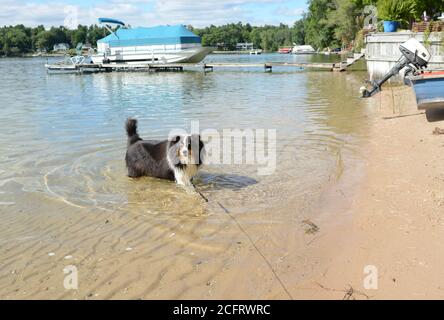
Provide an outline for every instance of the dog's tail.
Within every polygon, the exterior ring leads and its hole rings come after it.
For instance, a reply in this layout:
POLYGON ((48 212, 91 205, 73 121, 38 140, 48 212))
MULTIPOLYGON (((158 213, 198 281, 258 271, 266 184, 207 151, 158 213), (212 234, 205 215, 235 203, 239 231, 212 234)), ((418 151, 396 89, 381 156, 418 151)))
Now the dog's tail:
POLYGON ((128 138, 128 146, 129 146, 140 140, 142 140, 139 136, 137 132, 137 120, 135 119, 128 118, 125 125, 126 130, 128 138))

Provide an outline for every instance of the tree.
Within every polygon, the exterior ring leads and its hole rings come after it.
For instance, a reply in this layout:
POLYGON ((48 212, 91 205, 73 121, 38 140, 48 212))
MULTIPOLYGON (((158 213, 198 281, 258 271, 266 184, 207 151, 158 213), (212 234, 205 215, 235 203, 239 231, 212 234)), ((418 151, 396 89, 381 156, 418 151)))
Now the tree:
POLYGON ((78 28, 71 33, 71 41, 70 41, 73 47, 75 47, 80 43, 85 43, 87 42, 88 28, 85 26, 79 25, 78 28))
POLYGON ((418 20, 420 20, 424 11, 426 11, 428 16, 430 16, 433 18, 439 16, 443 11, 444 13, 444 1, 442 0, 415 0, 416 4, 417 11, 417 15, 414 17, 418 20))
POLYGON ((328 25, 334 29, 334 36, 336 40, 340 42, 343 47, 345 47, 352 43, 358 30, 362 28, 362 26, 356 24, 356 19, 361 13, 360 8, 358 8, 356 4, 348 0, 337 0, 335 10, 331 10, 328 14, 328 25))
POLYGON ((38 27, 32 29, 31 32, 31 51, 36 51, 37 47, 37 38, 38 34, 44 31, 45 31, 45 29, 43 25, 39 25, 38 27))
POLYGON ((21 27, 14 28, 10 27, 4 35, 3 40, 3 52, 6 56, 11 55, 19 55, 20 53, 24 53, 28 52, 31 46, 30 41, 30 37, 28 37, 24 29, 21 27))
POLYGON ((43 30, 38 33, 35 38, 35 47, 39 49, 48 50, 52 47, 50 47, 51 39, 51 35, 49 31, 43 30))
POLYGON ((311 0, 309 3, 308 12, 306 16, 304 28, 305 32, 305 42, 313 46, 318 49, 322 49, 329 46, 338 46, 338 41, 335 40, 334 31, 335 26, 328 21, 328 16, 331 11, 335 10, 334 1, 332 0, 311 0))
POLYGON ((304 19, 300 19, 294 23, 293 30, 293 42, 299 45, 304 45, 305 43, 305 35, 306 37, 305 30, 305 23, 304 19))

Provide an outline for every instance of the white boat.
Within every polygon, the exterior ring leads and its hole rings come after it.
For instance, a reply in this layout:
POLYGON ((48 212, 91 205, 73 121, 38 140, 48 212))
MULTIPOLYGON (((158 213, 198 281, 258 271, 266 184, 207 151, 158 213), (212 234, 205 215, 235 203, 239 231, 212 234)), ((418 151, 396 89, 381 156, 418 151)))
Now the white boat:
POLYGON ((64 60, 53 64, 45 64, 48 73, 91 73, 100 71, 97 65, 94 65, 89 57, 81 56, 76 56, 72 57, 66 56, 64 60))
POLYGON ((262 49, 253 49, 249 51, 249 54, 252 55, 261 55, 263 51, 262 49))
POLYGON ((293 54, 315 54, 316 52, 314 48, 310 45, 298 45, 294 44, 292 51, 293 54))
POLYGON ((97 53, 90 56, 94 64, 111 64, 115 63, 138 64, 146 64, 196 63, 200 62, 215 48, 205 47, 201 46, 201 38, 190 31, 184 25, 131 28, 124 23, 118 20, 105 18, 100 18, 99 23, 105 25, 110 34, 97 42, 97 53), (118 26, 114 31, 112 25, 118 26))

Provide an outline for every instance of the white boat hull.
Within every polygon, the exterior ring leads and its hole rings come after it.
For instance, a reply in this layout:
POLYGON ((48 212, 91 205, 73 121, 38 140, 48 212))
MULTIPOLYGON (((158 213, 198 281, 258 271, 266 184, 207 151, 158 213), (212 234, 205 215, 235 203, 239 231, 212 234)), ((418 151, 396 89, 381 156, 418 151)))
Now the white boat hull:
POLYGON ((292 50, 292 53, 295 54, 302 55, 313 54, 317 53, 312 46, 308 45, 295 45, 292 50))
POLYGON ((99 53, 95 55, 91 56, 93 63, 98 64, 122 63, 129 64, 141 64, 145 63, 150 64, 161 64, 184 63, 199 63, 210 53, 214 50, 214 48, 208 47, 194 47, 194 48, 174 50, 159 49, 155 50, 144 50, 136 49, 132 51, 126 50, 112 50, 111 54, 107 55, 99 53))

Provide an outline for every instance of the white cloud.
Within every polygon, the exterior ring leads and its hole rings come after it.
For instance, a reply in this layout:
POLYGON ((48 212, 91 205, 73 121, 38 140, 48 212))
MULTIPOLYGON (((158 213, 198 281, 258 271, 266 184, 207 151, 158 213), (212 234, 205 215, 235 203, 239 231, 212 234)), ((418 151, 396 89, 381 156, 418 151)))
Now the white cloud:
POLYGON ((21 24, 29 25, 33 26, 37 24, 58 25, 63 21, 65 6, 56 3, 52 4, 45 4, 25 3, 17 1, 2 0, 2 4, 0 12, 0 25, 21 24))
POLYGON ((305 10, 304 8, 289 8, 285 6, 283 6, 278 8, 277 8, 275 12, 278 16, 279 15, 287 17, 293 17, 296 19, 304 14, 305 10))
POLYGON ((254 24, 273 24, 281 22, 294 21, 300 13, 299 11, 283 11, 282 17, 271 14, 267 16, 257 15, 254 8, 259 8, 265 4, 274 5, 285 0, 203 0, 199 1, 187 0, 112 0, 91 6, 75 4, 79 1, 68 1, 72 4, 64 4, 51 0, 47 3, 35 2, 37 0, 0 0, 2 9, 0 13, 0 25, 8 25, 23 24, 31 26, 42 24, 46 26, 61 25, 68 21, 71 26, 77 23, 86 24, 96 23, 98 17, 108 17, 117 18, 133 25, 142 25, 146 26, 162 24, 190 24, 198 27, 207 26, 213 24, 218 25, 233 22, 250 22, 254 24), (77 20, 72 10, 73 8, 77 10, 77 20))

